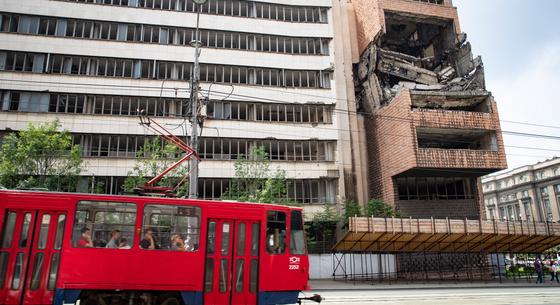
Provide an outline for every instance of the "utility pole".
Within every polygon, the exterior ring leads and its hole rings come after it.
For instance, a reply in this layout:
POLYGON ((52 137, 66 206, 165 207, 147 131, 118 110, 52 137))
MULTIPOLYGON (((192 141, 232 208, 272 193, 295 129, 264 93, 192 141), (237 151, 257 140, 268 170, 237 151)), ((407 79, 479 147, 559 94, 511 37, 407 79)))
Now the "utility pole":
MULTIPOLYGON (((199 78, 200 80, 199 63, 200 49, 202 45, 199 36, 199 26, 201 6, 207 2, 207 0, 194 0, 197 12, 196 25, 195 40, 191 41, 191 46, 195 47, 195 56, 193 72, 191 79, 191 90, 190 94, 191 114, 190 122, 191 124, 191 137, 190 146, 196 153, 198 150, 198 140, 199 108, 199 78)), ((189 199, 198 199, 198 159, 193 157, 190 161, 189 190, 189 199)))

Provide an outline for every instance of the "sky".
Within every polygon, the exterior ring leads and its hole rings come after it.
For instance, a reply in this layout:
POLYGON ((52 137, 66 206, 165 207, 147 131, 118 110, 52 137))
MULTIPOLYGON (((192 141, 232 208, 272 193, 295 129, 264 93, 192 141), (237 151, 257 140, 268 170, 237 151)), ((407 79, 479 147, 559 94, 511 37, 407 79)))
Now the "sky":
MULTIPOLYGON (((484 63, 487 89, 491 91, 497 103, 501 122, 502 130, 560 137, 560 19, 557 14, 560 10, 560 0, 454 0, 453 3, 458 9, 461 30, 467 34, 473 48, 474 56, 481 55, 484 63), (520 124, 518 122, 534 124, 543 126, 520 124)), ((555 156, 560 157, 560 140, 517 136, 503 134, 509 169, 546 160, 555 156)))

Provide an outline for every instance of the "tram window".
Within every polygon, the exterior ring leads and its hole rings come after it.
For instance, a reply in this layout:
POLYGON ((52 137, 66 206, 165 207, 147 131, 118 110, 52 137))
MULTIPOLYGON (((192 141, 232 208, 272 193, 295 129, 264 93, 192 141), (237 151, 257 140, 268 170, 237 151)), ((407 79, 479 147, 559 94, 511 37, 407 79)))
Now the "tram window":
POLYGON ((236 262, 235 288, 236 292, 241 292, 243 291, 244 279, 244 272, 243 274, 244 266, 244 259, 238 259, 236 262))
POLYGON ((259 231, 259 227, 260 227, 258 223, 253 223, 252 226, 251 248, 251 256, 257 256, 258 254, 259 240, 259 236, 260 232, 259 231))
POLYGON ((258 267, 258 263, 257 259, 252 259, 250 263, 250 283, 249 288, 251 293, 255 293, 257 290, 258 267))
POLYGON ((110 248, 119 249, 130 249, 134 239, 134 232, 136 221, 136 215, 137 209, 136 204, 130 203, 112 202, 80 201, 77 206, 76 217, 73 230, 72 242, 75 247, 87 247, 106 248, 108 243, 110 248), (113 236, 113 240, 111 243, 111 236, 113 236))
POLYGON ((64 231, 66 220, 66 215, 64 214, 60 214, 58 218, 56 230, 55 240, 54 249, 56 250, 60 250, 62 246, 64 231))
POLYGON ((284 212, 274 211, 269 211, 267 219, 267 251, 272 254, 281 254, 285 252, 286 244, 286 215, 284 212))
POLYGON ((212 258, 208 258, 206 259, 205 278, 205 284, 204 288, 205 292, 211 292, 213 288, 213 284, 214 266, 214 259, 212 258))
POLYGON ((35 290, 39 289, 40 283, 41 282, 44 259, 44 253, 40 252, 42 253, 37 253, 35 256, 35 260, 33 266, 31 281, 31 285, 30 286, 31 290, 35 290))
POLYGON ((290 250, 291 254, 306 254, 306 246, 304 229, 303 224, 303 220, 301 211, 291 211, 290 230, 290 250))
POLYGON ((20 236, 19 247, 22 248, 26 248, 28 243, 29 231, 32 218, 32 217, 31 213, 26 213, 24 217, 24 222, 22 227, 22 231, 20 236))
POLYGON ((13 275, 11 287, 12 290, 19 290, 20 288, 21 283, 21 279, 23 268, 24 253, 19 253, 17 254, 16 259, 16 266, 15 264, 13 275))
MULTIPOLYGON (((144 212, 143 225, 144 232, 152 230, 152 236, 155 249, 166 250, 184 251, 191 252, 196 251, 200 245, 200 208, 196 207, 187 206, 155 205, 151 204, 145 206, 144 212)), ((147 249, 150 241, 144 237, 140 245, 143 249, 147 249)))
POLYGON ((213 254, 215 251, 216 231, 216 224, 214 221, 210 221, 208 226, 208 230, 207 247, 207 253, 209 254, 213 254))
POLYGON ((56 283, 58 271, 59 261, 60 263, 59 256, 60 254, 61 253, 57 252, 52 255, 49 273, 48 281, 47 285, 47 289, 52 291, 55 290, 56 283))
POLYGON ((219 291, 222 292, 226 292, 227 290, 227 284, 228 286, 227 279, 229 278, 228 273, 229 266, 228 265, 228 259, 221 259, 220 262, 220 270, 219 287, 219 291))
POLYGON ((244 223, 240 223, 238 227, 238 231, 236 236, 237 238, 237 255, 239 256, 243 256, 245 255, 245 251, 246 231, 246 224, 244 223))
POLYGON ((10 212, 7 217, 4 226, 2 240, 2 248, 7 248, 11 247, 12 243, 13 236, 14 230, 17 214, 14 212, 10 212))
POLYGON ((40 229, 39 236, 37 244, 38 249, 45 249, 47 241, 49 228, 51 219, 51 215, 45 213, 42 217, 40 229))
POLYGON ((9 258, 9 253, 5 252, 1 252, 0 255, 0 288, 1 290, 4 286, 5 281, 7 273, 8 262, 9 258))
POLYGON ((223 223, 222 226, 221 248, 221 254, 224 255, 228 255, 229 253, 230 232, 230 224, 228 223, 223 223))

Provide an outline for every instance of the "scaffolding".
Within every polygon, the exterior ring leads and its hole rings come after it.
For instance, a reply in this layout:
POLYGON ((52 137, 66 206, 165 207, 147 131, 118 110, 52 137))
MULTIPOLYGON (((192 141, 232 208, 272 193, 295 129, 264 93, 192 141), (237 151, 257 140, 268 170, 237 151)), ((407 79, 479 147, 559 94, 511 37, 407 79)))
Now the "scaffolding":
POLYGON ((516 281, 521 279, 532 280, 534 273, 533 267, 526 264, 515 265, 512 261, 506 259, 506 255, 513 257, 519 254, 534 254, 539 256, 549 249, 560 244, 560 223, 520 221, 500 221, 433 219, 353 217, 349 219, 348 230, 333 248, 333 276, 335 280, 356 281, 404 281, 408 282, 419 281, 476 281, 507 280, 516 281))

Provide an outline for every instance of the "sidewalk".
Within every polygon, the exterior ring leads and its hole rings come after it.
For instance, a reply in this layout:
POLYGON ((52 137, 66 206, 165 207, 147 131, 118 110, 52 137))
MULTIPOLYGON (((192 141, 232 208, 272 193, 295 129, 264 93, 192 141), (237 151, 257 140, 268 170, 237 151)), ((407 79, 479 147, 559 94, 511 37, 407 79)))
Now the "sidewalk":
POLYGON ((372 282, 358 281, 354 282, 341 280, 321 279, 323 280, 310 280, 309 283, 312 291, 347 290, 392 290, 415 289, 469 289, 492 288, 504 288, 527 287, 560 287, 560 284, 548 282, 540 285, 535 284, 532 280, 528 282, 526 279, 521 279, 516 282, 509 280, 503 280, 501 284, 498 280, 485 282, 456 282, 450 281, 416 282, 394 281, 390 283, 387 281, 382 282, 376 281, 372 282))

